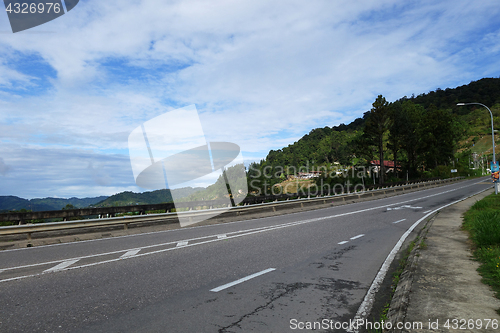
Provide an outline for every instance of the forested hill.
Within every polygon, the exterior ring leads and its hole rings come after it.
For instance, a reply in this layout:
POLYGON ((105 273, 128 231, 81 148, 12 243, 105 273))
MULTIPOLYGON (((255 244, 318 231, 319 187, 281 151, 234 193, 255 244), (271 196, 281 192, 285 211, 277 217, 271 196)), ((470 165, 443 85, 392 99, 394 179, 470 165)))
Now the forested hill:
POLYGON ((456 88, 448 88, 444 90, 440 89, 416 96, 413 96, 408 99, 428 109, 432 104, 439 109, 452 109, 454 113, 461 115, 466 114, 471 110, 469 109, 456 107, 456 103, 463 102, 478 102, 486 105, 491 108, 495 104, 500 103, 500 78, 484 78, 478 81, 474 81, 467 85, 460 86, 456 88))
MULTIPOLYGON (((460 107, 455 104, 462 102, 478 102, 489 106, 496 118, 499 114, 500 105, 500 78, 486 78, 455 88, 439 89, 416 96, 404 97, 389 104, 390 116, 387 120, 387 131, 384 138, 385 160, 393 160, 393 150, 399 154, 399 160, 409 166, 412 162, 416 173, 417 163, 421 169, 426 166, 440 164, 452 159, 452 155, 462 150, 461 141, 466 142, 471 137, 478 140, 484 135, 488 135, 489 113, 483 108, 479 106, 460 107), (446 142, 449 147, 436 147, 428 142, 438 141, 439 134, 445 127, 447 132, 444 138, 454 136, 446 142), (421 151, 408 152, 408 149, 399 149, 401 142, 406 139, 406 145, 410 145, 410 139, 414 140, 413 145, 421 151), (402 131, 413 131, 415 136, 420 134, 420 138, 408 138, 402 131), (434 156, 429 157, 429 149, 433 151, 434 156), (420 156, 407 156, 418 153, 420 156)), ((332 127, 316 128, 296 142, 280 150, 271 150, 264 161, 254 164, 253 168, 262 168, 266 165, 296 166, 319 165, 337 162, 343 165, 357 164, 359 159, 378 159, 376 150, 369 141, 369 136, 365 129, 365 124, 371 113, 367 110, 362 118, 357 119, 347 125, 343 124, 332 127)))

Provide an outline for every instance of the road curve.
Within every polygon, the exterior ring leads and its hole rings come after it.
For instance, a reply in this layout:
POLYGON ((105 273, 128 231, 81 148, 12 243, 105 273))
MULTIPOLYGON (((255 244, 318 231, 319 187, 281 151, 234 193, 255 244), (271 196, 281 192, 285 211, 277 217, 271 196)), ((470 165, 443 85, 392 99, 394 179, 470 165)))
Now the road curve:
POLYGON ((0 332, 283 332, 325 319, 332 323, 349 322, 366 303, 365 298, 386 259, 403 235, 417 222, 445 206, 491 187, 485 179, 474 179, 453 184, 382 199, 286 215, 214 225, 80 242, 5 251, 0 251, 0 332))

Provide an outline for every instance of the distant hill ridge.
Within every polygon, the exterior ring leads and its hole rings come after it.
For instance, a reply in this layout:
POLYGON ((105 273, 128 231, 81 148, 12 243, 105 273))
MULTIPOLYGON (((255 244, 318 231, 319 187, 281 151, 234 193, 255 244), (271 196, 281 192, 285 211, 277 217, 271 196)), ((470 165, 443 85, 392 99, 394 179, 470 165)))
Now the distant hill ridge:
MULTIPOLYGON (((172 195, 169 189, 160 190, 140 193, 136 193, 129 191, 122 192, 111 196, 102 196, 86 198, 50 198, 42 198, 26 199, 15 196, 0 196, 0 212, 5 212, 24 209, 34 211, 39 211, 60 210, 69 204, 77 208, 83 208, 91 206, 99 207, 122 206, 140 204, 154 204, 168 202, 172 202, 172 195)), ((186 197, 204 188, 195 188, 188 187, 172 190, 180 197, 186 197)))
POLYGON ((45 198, 25 199, 15 196, 0 196, 0 211, 4 212, 8 211, 25 209, 35 211, 59 210, 70 204, 77 208, 83 208, 101 201, 105 200, 108 196, 102 196, 90 198, 50 198, 52 197, 45 198))
POLYGON ((139 204, 155 204, 169 202, 173 201, 171 192, 175 193, 177 197, 186 197, 204 188, 197 188, 187 187, 185 188, 176 189, 172 190, 166 189, 151 191, 150 192, 136 193, 129 191, 122 192, 109 197, 95 204, 94 206, 99 207, 119 206, 123 206, 139 204))

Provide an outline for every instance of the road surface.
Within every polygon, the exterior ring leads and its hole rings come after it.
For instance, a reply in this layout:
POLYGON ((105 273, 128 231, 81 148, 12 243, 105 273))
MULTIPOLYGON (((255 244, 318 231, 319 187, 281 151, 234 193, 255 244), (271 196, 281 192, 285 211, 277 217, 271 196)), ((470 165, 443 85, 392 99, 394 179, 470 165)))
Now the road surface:
POLYGON ((0 251, 0 332, 276 332, 297 331, 316 322, 331 325, 318 330, 344 332, 345 328, 336 330, 335 326, 353 319, 362 307, 371 305, 364 301, 385 260, 406 232, 439 209, 492 186, 486 179, 474 179, 453 184, 382 199, 280 216, 161 232, 5 251, 0 251))

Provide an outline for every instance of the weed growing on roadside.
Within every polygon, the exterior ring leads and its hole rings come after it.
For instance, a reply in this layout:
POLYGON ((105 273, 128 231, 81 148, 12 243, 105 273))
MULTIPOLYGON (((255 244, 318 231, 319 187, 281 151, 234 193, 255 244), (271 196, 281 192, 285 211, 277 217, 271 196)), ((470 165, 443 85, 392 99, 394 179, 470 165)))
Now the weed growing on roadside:
MULTIPOLYGON (((496 296, 500 299, 500 196, 490 195, 481 200, 476 202, 464 215, 464 219, 463 228, 469 231, 470 237, 473 241, 475 246, 474 253, 475 258, 482 264, 477 270, 481 274, 483 283, 489 285, 496 292, 496 296)), ((496 311, 500 314, 500 310, 496 311)))

